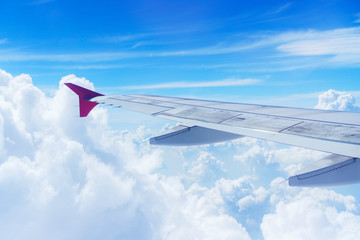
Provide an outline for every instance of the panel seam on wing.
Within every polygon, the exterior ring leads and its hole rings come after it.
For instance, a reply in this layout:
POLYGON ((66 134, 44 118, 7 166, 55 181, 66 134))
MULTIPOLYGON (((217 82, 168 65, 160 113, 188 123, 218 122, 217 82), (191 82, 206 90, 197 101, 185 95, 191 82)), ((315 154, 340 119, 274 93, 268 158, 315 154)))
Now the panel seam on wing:
POLYGON ((292 125, 280 130, 279 133, 281 133, 286 130, 291 128, 302 123, 304 123, 304 121, 302 121, 297 123, 296 123, 292 125))

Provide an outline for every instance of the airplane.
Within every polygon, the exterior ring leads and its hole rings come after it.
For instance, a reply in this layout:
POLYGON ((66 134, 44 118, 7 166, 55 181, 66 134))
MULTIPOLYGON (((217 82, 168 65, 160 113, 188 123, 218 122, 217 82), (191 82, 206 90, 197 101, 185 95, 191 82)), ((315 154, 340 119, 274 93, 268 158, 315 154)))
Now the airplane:
POLYGON ((181 123, 177 126, 160 135, 150 138, 150 144, 155 145, 184 146, 208 144, 236 139, 246 136, 330 153, 326 157, 315 162, 295 175, 287 178, 289 186, 310 187, 321 187, 343 185, 360 183, 360 113, 284 107, 202 100, 185 98, 135 94, 131 95, 119 95, 107 96, 71 83, 64 84, 79 96, 79 105, 80 117, 86 117, 94 107, 101 103, 130 110, 181 123))

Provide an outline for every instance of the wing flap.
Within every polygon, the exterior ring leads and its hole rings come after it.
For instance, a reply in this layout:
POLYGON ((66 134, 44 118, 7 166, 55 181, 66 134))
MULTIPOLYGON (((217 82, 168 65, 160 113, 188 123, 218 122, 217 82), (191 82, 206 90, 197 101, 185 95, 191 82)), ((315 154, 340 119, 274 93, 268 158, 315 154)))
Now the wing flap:
POLYGON ((163 134, 150 139, 150 144, 155 145, 183 146, 199 145, 204 144, 208 144, 225 141, 231 140, 242 137, 241 135, 216 130, 202 127, 196 126, 189 127, 180 125, 171 129, 163 134))
POLYGON ((341 185, 348 184, 352 184, 360 182, 360 159, 339 155, 333 154, 316 162, 303 170, 297 175, 293 176, 289 178, 289 185, 292 186, 314 187, 331 186, 341 185))

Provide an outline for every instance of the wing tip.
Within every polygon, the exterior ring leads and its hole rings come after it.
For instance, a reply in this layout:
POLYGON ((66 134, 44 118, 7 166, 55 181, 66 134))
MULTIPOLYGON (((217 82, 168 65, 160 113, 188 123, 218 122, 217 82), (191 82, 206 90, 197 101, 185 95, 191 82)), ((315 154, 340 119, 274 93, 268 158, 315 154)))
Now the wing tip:
POLYGON ((65 83, 65 85, 78 95, 79 99, 79 105, 80 117, 86 117, 95 106, 99 104, 96 102, 88 101, 91 99, 98 96, 104 96, 104 95, 94 91, 84 88, 72 83, 65 83))
POLYGON ((103 94, 93 91, 83 87, 77 85, 72 83, 66 83, 64 84, 68 87, 79 96, 79 98, 86 100, 88 100, 95 97, 100 96, 104 96, 103 94))

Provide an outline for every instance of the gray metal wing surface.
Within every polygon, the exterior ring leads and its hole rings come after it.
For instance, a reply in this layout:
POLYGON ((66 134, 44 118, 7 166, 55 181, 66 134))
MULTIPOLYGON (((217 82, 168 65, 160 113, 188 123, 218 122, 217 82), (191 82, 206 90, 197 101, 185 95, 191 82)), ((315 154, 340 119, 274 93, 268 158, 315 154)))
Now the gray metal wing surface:
POLYGON ((320 186, 350 184, 360 182, 360 164, 358 160, 360 156, 360 113, 296 108, 212 101, 150 95, 127 95, 105 96, 97 95, 85 100, 101 104, 105 104, 138 112, 165 119, 180 122, 179 126, 161 135, 150 139, 150 144, 165 145, 185 145, 204 144, 229 140, 245 136, 317 150, 329 153, 331 157, 321 161, 307 172, 290 177, 289 184, 293 186, 320 186), (329 164, 329 159, 335 159, 329 164))

